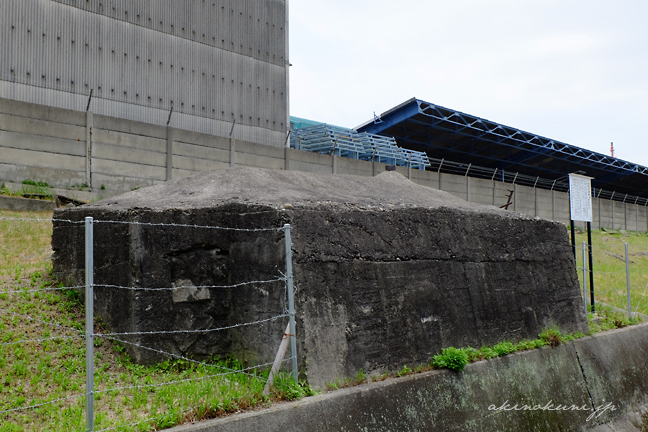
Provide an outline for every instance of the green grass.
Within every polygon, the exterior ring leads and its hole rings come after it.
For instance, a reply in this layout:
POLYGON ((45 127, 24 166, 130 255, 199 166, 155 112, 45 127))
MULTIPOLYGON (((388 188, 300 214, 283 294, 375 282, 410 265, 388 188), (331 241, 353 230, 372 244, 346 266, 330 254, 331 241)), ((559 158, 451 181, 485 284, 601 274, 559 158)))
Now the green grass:
POLYGON ((23 181, 21 190, 10 191, 4 184, 0 189, 0 195, 5 195, 9 196, 38 198, 48 200, 53 200, 53 190, 46 182, 30 180, 28 179, 23 181))
MULTIPOLYGON (((77 291, 31 291, 57 286, 51 275, 51 221, 37 222, 0 220, 0 345, 0 364, 0 411, 35 405, 61 398, 69 398, 36 408, 0 414, 0 432, 17 431, 85 431, 85 398, 76 396, 85 393, 85 339, 78 337, 68 338, 84 329, 84 310, 77 291), (64 330, 38 321, 54 323, 76 330, 64 330), (20 342, 47 339, 39 342, 20 342)), ((274 389, 270 395, 262 395, 267 371, 250 370, 246 373, 229 373, 242 367, 237 361, 229 359, 211 359, 206 366, 185 360, 168 361, 152 366, 142 366, 131 363, 122 345, 97 337, 95 347, 95 430, 119 427, 118 431, 153 431, 192 421, 210 418, 281 400, 290 400, 314 394, 305 383, 297 384, 285 374, 276 377, 274 389), (147 386, 113 391, 109 389, 134 386, 147 386), (171 385, 160 385, 168 382, 185 380, 171 385)), ((20 213, 0 211, 0 217, 50 219, 51 213, 20 213)), ((95 322, 95 331, 101 332, 101 322, 95 322)))
MULTIPOLYGON (((625 257, 625 242, 627 242, 631 261, 630 268, 631 303, 634 312, 648 314, 648 236, 644 233, 637 233, 629 232, 629 238, 619 234, 611 234, 600 231, 592 231, 595 300, 623 309, 627 311, 626 267, 625 262, 613 255, 625 257)), ((582 267, 582 242, 587 240, 587 233, 576 235, 577 252, 576 256, 577 266, 582 267)), ((582 289, 582 269, 578 273, 582 289)), ((589 294, 589 275, 587 290, 589 294)))

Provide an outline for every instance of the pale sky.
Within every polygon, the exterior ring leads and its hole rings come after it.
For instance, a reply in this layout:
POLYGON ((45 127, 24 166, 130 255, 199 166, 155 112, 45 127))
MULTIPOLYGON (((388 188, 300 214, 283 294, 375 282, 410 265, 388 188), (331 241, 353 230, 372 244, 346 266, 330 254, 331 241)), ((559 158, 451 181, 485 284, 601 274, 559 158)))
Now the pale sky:
POLYGON ((343 0, 291 0, 290 8, 291 115, 348 127, 354 127, 413 97, 553 139, 609 155, 610 142, 614 142, 616 156, 648 167, 648 0, 450 0, 343 0))

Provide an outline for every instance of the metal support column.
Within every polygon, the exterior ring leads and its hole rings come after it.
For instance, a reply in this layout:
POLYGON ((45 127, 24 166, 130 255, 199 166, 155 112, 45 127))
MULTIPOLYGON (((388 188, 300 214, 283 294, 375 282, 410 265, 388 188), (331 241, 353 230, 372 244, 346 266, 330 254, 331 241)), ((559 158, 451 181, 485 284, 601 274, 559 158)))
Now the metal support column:
POLYGON ((93 127, 93 112, 88 110, 86 113, 86 171, 85 182, 87 186, 92 187, 92 147, 93 139, 92 141, 93 127))
POLYGON ((585 241, 583 241, 582 244, 582 254, 583 262, 582 260, 583 266, 582 270, 583 274, 583 297, 585 312, 586 315, 588 311, 587 302, 587 270, 586 261, 587 245, 585 241))
POLYGON ((166 158, 166 181, 172 180, 173 176, 173 131, 171 127, 167 126, 167 139, 166 137, 167 142, 166 153, 167 151, 166 158))
POLYGON ((236 120, 234 120, 232 126, 229 136, 230 142, 230 167, 233 168, 236 166, 236 141, 234 137, 233 136, 233 132, 236 124, 236 120))
POLYGON ((86 329, 85 335, 86 341, 86 427, 87 431, 94 431, 94 356, 93 352, 94 342, 94 333, 93 324, 94 318, 93 309, 93 299, 94 301, 93 288, 93 221, 93 217, 85 217, 85 280, 86 284, 85 291, 85 303, 86 315, 85 319, 86 329))
POLYGON ((625 246, 625 256, 626 272, 627 294, 628 317, 630 320, 632 317, 631 303, 630 288, 630 274, 629 261, 628 244, 626 241, 625 246))
POLYGON ((294 300, 293 274, 292 267, 292 253, 291 228, 289 224, 285 224, 284 227, 285 236, 286 266, 286 283, 288 292, 290 337, 292 363, 293 375, 294 380, 298 383, 298 369, 297 360, 296 337, 295 311, 294 300))
POLYGON ((589 267, 590 289, 590 299, 592 311, 593 313, 595 310, 594 288, 593 265, 593 252, 591 230, 591 222, 587 222, 588 241, 589 253, 589 267))

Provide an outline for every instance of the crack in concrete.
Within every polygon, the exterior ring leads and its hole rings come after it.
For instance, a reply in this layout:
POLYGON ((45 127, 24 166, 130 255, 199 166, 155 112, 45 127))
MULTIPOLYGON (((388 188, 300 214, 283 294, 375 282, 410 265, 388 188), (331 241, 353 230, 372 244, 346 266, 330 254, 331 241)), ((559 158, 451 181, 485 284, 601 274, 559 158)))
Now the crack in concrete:
POLYGON ((596 409, 594 404, 593 397, 590 391, 588 383, 587 377, 582 364, 580 360, 580 358, 577 347, 573 342, 572 345, 574 348, 578 363, 579 366, 585 383, 585 386, 587 390, 593 412, 596 409))

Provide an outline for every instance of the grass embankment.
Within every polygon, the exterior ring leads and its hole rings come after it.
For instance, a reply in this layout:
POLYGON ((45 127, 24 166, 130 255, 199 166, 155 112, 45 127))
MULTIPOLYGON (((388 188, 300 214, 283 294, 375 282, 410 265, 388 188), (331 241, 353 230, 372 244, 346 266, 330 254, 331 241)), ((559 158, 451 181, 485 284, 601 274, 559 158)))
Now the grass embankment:
MULTIPOLYGON (((57 286, 51 275, 51 221, 36 222, 0 220, 0 411, 18 410, 0 413, 0 431, 85 431, 85 396, 85 366, 84 311, 76 291, 45 291, 49 287, 57 286), (41 407, 24 410, 19 409, 43 403, 41 407)), ((263 406, 275 400, 298 398, 310 392, 308 388, 298 386, 285 377, 278 377, 275 391, 269 396, 262 395, 266 372, 249 370, 245 373, 230 373, 232 369, 242 369, 236 361, 213 361, 207 366, 185 360, 169 361, 150 367, 133 364, 124 353, 122 345, 97 337, 95 346, 95 430, 144 431, 156 430, 195 420, 209 418, 255 406, 263 406), (186 381, 171 385, 157 385, 180 380, 186 381)), ((0 211, 0 218, 51 219, 52 213, 20 213, 0 211)), ((94 332, 101 332, 101 326, 96 322, 94 332)))
POLYGON ((5 185, 0 186, 0 195, 34 198, 48 200, 54 200, 53 194, 53 190, 50 185, 45 182, 26 179, 22 183, 22 185, 15 185, 21 188, 13 187, 10 189, 5 185))
MULTIPOLYGON (((630 266, 631 305, 633 312, 639 312, 648 315, 648 234, 629 232, 627 237, 619 232, 592 231, 592 235, 595 300, 626 310, 627 309, 626 267, 625 260, 625 243, 628 243, 630 266)), ((577 245, 576 258, 578 267, 582 267, 582 242, 587 240, 587 233, 577 234, 577 245)), ((582 270, 578 271, 581 286, 583 277, 582 270)), ((588 275, 587 286, 588 294, 590 289, 588 275)))

